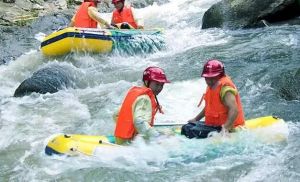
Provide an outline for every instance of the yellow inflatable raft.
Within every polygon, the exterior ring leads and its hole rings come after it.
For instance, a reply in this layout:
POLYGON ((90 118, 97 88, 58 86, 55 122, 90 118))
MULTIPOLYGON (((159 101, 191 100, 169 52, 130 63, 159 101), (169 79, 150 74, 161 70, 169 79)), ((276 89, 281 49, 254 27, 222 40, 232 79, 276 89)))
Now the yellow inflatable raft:
POLYGON ((56 31, 45 37, 41 44, 41 50, 44 55, 49 56, 59 56, 67 54, 71 52, 80 52, 103 53, 107 53, 112 51, 115 46, 119 43, 126 48, 126 44, 121 44, 139 36, 157 36, 161 35, 161 29, 142 30, 132 29, 128 30, 112 29, 104 29, 84 28, 80 28, 71 27, 56 31))
MULTIPOLYGON (((120 147, 119 145, 115 144, 115 140, 114 136, 93 136, 85 135, 69 134, 71 135, 63 134, 59 134, 49 141, 45 149, 45 153, 48 155, 59 154, 76 155, 80 154, 89 155, 93 155, 95 150, 101 147, 108 147, 115 146, 120 147)), ((256 129, 266 127, 272 126, 276 124, 281 124, 279 125, 285 124, 284 120, 271 116, 264 116, 266 117, 254 118, 256 119, 247 120, 243 129, 256 129)), ((174 133, 180 133, 181 126, 170 127, 171 125, 167 127, 173 128, 172 129, 174 133)), ((284 136, 283 136, 279 136, 281 141, 284 136)))

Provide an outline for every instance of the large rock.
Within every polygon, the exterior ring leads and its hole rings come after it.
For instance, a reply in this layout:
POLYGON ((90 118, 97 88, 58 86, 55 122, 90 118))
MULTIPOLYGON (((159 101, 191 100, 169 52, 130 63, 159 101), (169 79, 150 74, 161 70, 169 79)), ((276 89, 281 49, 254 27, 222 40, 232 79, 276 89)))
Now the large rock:
POLYGON ((43 68, 33 73, 31 77, 24 80, 15 91, 14 96, 15 97, 20 97, 31 94, 33 92, 44 94, 47 93, 54 93, 62 89, 66 88, 75 87, 74 79, 75 79, 70 68, 63 66, 55 65, 51 65, 51 66, 43 68))
MULTIPOLYGON (((227 28, 231 29, 244 28, 248 28, 265 26, 266 24, 271 23, 283 22, 291 20, 296 19, 300 16, 300 0, 223 0, 218 3, 213 5, 210 9, 206 11, 203 17, 202 25, 202 29, 211 28, 227 28)), ((299 24, 300 24, 300 21, 293 22, 299 24)))

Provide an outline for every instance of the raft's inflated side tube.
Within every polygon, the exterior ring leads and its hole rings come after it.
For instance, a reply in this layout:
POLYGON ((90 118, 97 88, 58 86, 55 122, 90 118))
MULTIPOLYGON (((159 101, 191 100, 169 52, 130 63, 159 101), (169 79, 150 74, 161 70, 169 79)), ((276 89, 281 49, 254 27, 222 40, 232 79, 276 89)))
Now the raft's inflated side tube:
MULTIPOLYGON (((71 134, 71 135, 58 134, 51 139, 48 143, 45 149, 45 153, 48 155, 61 154, 72 156, 82 154, 90 156, 95 154, 96 148, 98 152, 105 147, 120 147, 120 145, 115 144, 115 140, 114 136, 98 136, 80 135, 76 135, 71 134)), ((262 117, 249 120, 246 121, 244 128, 237 129, 237 131, 248 129, 250 130, 260 128, 274 126, 274 124, 282 124, 286 125, 284 120, 271 116, 265 116, 267 117, 262 117)), ((173 132, 176 134, 180 134, 180 130, 181 126, 179 125, 175 125, 176 129, 175 127, 170 125, 168 128, 163 128, 173 132)), ((287 138, 278 132, 278 136, 276 133, 276 141, 282 141, 287 138)), ((156 126, 159 127, 161 126, 156 126)))
MULTIPOLYGON (((103 29, 85 28, 81 28, 69 27, 64 29, 54 32, 49 35, 45 37, 41 44, 41 50, 44 55, 49 56, 60 56, 68 54, 72 52, 107 53, 111 52, 115 48, 115 44, 121 41, 122 43, 127 42, 132 39, 136 36, 139 37, 142 35, 162 35, 162 29, 151 29, 147 30, 133 29, 126 30, 114 29, 103 29)), ((136 40, 134 43, 137 44, 136 40)))
POLYGON ((67 67, 56 65, 51 65, 51 66, 43 68, 33 73, 33 75, 29 78, 25 79, 18 87, 15 91, 14 96, 15 97, 20 97, 31 94, 33 92, 44 94, 47 93, 54 93, 64 88, 74 87, 74 79, 68 71, 70 70, 66 68, 67 67))
MULTIPOLYGON (((205 138, 209 137, 212 132, 219 132, 223 129, 222 128, 221 126, 216 127, 210 126, 205 125, 204 122, 200 122, 196 123, 190 123, 183 125, 181 130, 181 134, 186 136, 186 137, 191 139, 194 138, 205 138)), ((262 117, 245 121, 245 125, 240 127, 238 127, 237 126, 236 131, 239 131, 243 129, 252 129, 270 126, 275 123, 279 123, 281 121, 279 118, 272 116, 265 116, 267 117, 262 117)))
POLYGON ((93 155, 95 150, 99 147, 116 146, 120 146, 116 144, 115 143, 115 137, 113 136, 95 136, 71 134, 69 135, 63 134, 59 134, 49 141, 45 149, 45 153, 48 155, 61 154, 71 155, 70 156, 82 154, 87 155, 93 155))

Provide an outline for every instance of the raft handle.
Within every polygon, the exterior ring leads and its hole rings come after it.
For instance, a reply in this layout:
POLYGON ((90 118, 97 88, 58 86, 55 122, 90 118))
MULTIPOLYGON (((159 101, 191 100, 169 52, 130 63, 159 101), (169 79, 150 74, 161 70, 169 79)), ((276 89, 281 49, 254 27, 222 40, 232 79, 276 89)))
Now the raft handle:
POLYGON ((71 138, 71 136, 66 134, 64 134, 64 137, 67 138, 71 138))

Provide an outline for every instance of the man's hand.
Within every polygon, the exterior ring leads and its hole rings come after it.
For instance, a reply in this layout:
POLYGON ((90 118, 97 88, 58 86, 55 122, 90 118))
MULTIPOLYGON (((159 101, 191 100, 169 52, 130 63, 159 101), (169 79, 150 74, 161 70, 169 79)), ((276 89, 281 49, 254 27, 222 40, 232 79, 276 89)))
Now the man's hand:
POLYGON ((119 29, 119 27, 115 24, 111 23, 110 26, 114 27, 114 29, 119 29))
POLYGON ((138 24, 137 29, 144 29, 144 27, 140 25, 139 26, 138 24))
POLYGON ((224 137, 230 137, 229 130, 230 129, 227 129, 223 124, 222 127, 220 134, 224 137))
POLYGON ((195 118, 188 120, 188 123, 196 123, 197 122, 195 118))
POLYGON ((106 27, 108 29, 117 29, 117 28, 111 25, 107 24, 106 27))

